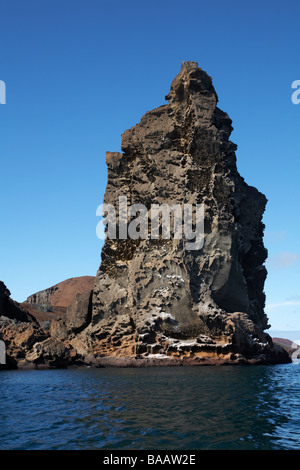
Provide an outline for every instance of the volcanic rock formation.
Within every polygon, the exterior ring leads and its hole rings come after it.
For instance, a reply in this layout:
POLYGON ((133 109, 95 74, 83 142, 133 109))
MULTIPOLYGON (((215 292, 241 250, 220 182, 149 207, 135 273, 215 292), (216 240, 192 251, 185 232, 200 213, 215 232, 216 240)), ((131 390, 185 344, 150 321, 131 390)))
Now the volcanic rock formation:
MULTIPOLYGON (((33 367, 43 368, 47 367, 64 367, 70 364, 76 364, 78 356, 77 352, 67 340, 68 334, 68 330, 64 320, 58 318, 56 314, 52 317, 52 312, 45 312, 38 309, 44 305, 34 304, 21 304, 13 300, 10 296, 10 292, 2 281, 0 281, 0 341, 5 342, 5 364, 0 362, 0 369, 9 369, 33 367), (29 306, 29 310, 24 306, 29 306)), ((68 294, 73 293, 71 297, 75 299, 79 296, 91 296, 91 290, 80 292, 91 280, 79 278, 77 283, 73 279, 60 283, 65 287, 68 294), (78 292, 77 297, 76 295, 76 285, 78 292)), ((65 315, 67 319, 72 320, 72 315, 68 313, 68 308, 65 315)), ((78 323, 80 319, 78 306, 76 311, 77 315, 76 322, 78 323)), ((61 303, 67 298, 62 295, 61 303)), ((62 294, 65 289, 61 289, 62 294)), ((49 291, 54 290, 50 287, 49 291)))
POLYGON ((35 318, 20 304, 12 299, 10 291, 2 281, 0 281, 0 317, 3 316, 12 319, 27 323, 28 322, 36 322, 35 318))
POLYGON ((0 334, 6 344, 7 350, 17 367, 33 364, 37 367, 61 367, 67 364, 86 364, 98 366, 123 365, 145 365, 277 363, 291 361, 289 355, 280 345, 276 345, 265 331, 268 327, 268 319, 264 312, 265 299, 264 284, 267 273, 264 265, 267 255, 263 242, 264 227, 262 220, 267 198, 256 189, 247 185, 237 170, 235 153, 237 146, 229 140, 233 125, 228 115, 217 107, 218 98, 209 76, 194 62, 183 62, 180 72, 172 83, 166 104, 146 113, 135 127, 125 131, 122 137, 121 152, 107 152, 106 158, 108 178, 104 201, 107 206, 115 208, 116 231, 110 229, 114 216, 106 217, 107 236, 102 249, 101 262, 96 278, 87 279, 88 285, 81 289, 70 280, 27 298, 27 306, 34 307, 48 306, 64 308, 62 318, 53 317, 46 328, 39 317, 40 325, 25 317, 13 321, 11 311, 13 307, 4 286, 0 284, 0 334), (193 243, 185 229, 185 222, 193 220, 192 231, 197 225, 197 216, 185 218, 187 206, 204 208, 204 220, 200 243, 193 243), (184 217, 179 219, 174 209, 169 237, 163 232, 167 225, 165 218, 159 231, 153 231, 152 216, 155 203, 159 208, 179 209, 184 217), (120 205, 121 200, 126 202, 126 210, 132 217, 125 224, 120 205), (130 231, 133 222, 136 230, 130 231))
POLYGON ((94 284, 95 276, 82 276, 68 279, 57 284, 49 288, 43 290, 31 295, 26 299, 25 304, 37 305, 39 307, 44 307, 46 310, 48 306, 54 308, 57 307, 64 308, 66 309, 74 299, 76 295, 92 289, 94 284))
POLYGON ((95 276, 79 276, 81 277, 70 278, 43 290, 29 296, 21 305, 32 314, 39 322, 41 324, 46 321, 50 321, 55 320, 61 317, 64 318, 68 307, 75 299, 77 295, 92 291, 95 279, 95 276))
POLYGON ((0 369, 13 368, 17 368, 19 362, 25 359, 26 355, 30 351, 34 344, 45 339, 47 335, 40 328, 37 321, 22 305, 15 301, 10 296, 10 292, 2 281, 0 281, 0 340, 5 343, 5 364, 0 363, 0 369))
POLYGON ((122 137, 122 153, 107 152, 108 181, 103 202, 117 208, 121 197, 126 197, 128 206, 143 204, 150 213, 152 204, 167 205, 203 204, 205 208, 204 243, 199 249, 189 250, 186 239, 164 238, 152 239, 147 226, 148 238, 119 238, 121 214, 117 214, 117 239, 106 239, 103 247, 101 265, 97 274, 92 300, 92 316, 90 324, 77 336, 94 356, 142 357, 213 358, 240 358, 243 354, 243 360, 285 361, 286 357, 282 350, 273 344, 271 338, 263 331, 269 327, 264 310, 265 299, 264 284, 267 272, 264 263, 268 253, 263 244, 264 227, 262 220, 267 198, 253 187, 247 185, 237 171, 235 150, 237 146, 229 140, 232 129, 232 120, 217 107, 218 98, 209 76, 194 62, 183 62, 180 73, 173 81, 167 99, 169 103, 146 113, 135 127, 125 131, 122 137))

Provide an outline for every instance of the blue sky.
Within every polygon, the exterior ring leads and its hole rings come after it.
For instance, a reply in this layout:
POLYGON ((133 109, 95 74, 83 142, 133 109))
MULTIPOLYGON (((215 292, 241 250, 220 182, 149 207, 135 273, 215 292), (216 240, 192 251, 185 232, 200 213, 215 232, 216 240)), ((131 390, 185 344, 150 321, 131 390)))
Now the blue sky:
POLYGON ((139 121, 145 112, 164 103, 172 80, 179 71, 182 60, 194 60, 211 76, 219 98, 219 107, 228 113, 233 121, 234 131, 231 138, 238 146, 237 155, 238 169, 248 184, 255 186, 269 198, 264 220, 266 226, 265 245, 269 249, 266 312, 273 330, 300 330, 300 291, 299 287, 300 259, 299 232, 300 106, 291 103, 292 81, 300 79, 299 44, 299 4, 289 1, 283 2, 259 1, 245 2, 235 1, 155 0, 151 2, 97 0, 0 0, 0 79, 6 83, 6 105, 0 105, 1 207, 0 256, 0 279, 4 281, 15 300, 22 301, 29 295, 70 277, 95 274, 99 265, 102 242, 96 238, 96 207, 102 203, 106 182, 105 151, 120 151, 121 134, 139 121))

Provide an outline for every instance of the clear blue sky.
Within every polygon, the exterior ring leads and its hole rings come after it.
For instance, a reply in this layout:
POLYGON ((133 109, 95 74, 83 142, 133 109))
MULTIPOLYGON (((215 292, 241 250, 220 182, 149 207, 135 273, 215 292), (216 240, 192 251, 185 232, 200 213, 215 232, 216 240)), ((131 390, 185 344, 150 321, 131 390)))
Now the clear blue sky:
POLYGON ((105 151, 120 151, 121 134, 128 128, 136 124, 145 112, 164 103, 172 80, 179 71, 182 60, 194 60, 211 76, 219 98, 219 106, 232 118, 234 129, 232 139, 237 145, 238 169, 248 184, 255 186, 267 196, 268 204, 264 219, 266 226, 265 243, 269 251, 267 265, 269 273, 266 284, 267 312, 273 330, 300 330, 300 244, 299 239, 300 107, 291 103, 292 81, 300 79, 299 47, 300 43, 300 7, 298 2, 242 1, 161 0, 153 2, 100 0, 0 0, 0 79, 6 82, 8 103, 0 106, 1 203, 0 260, 0 279, 4 281, 15 300, 22 301, 29 295, 70 277, 96 274, 100 261, 101 243, 96 236, 96 208, 102 201, 106 183, 105 151))

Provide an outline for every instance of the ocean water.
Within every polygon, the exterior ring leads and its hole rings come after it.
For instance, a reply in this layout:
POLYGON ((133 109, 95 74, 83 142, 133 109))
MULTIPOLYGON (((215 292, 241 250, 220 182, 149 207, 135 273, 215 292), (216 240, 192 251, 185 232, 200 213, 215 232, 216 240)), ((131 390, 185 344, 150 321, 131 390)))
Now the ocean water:
POLYGON ((300 449, 300 362, 286 365, 266 366, 223 366, 133 368, 94 369, 86 368, 58 370, 24 371, 0 371, 0 450, 50 450, 137 449, 154 450, 243 449, 247 450, 300 449))

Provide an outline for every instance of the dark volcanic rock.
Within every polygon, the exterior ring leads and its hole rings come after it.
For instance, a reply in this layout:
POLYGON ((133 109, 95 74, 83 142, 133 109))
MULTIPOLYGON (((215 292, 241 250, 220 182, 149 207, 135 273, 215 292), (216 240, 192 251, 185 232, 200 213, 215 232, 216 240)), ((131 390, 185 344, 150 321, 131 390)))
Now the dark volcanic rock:
POLYGON ((23 322, 36 322, 35 318, 20 304, 11 299, 10 292, 2 281, 0 281, 0 315, 8 318, 17 320, 23 322))
POLYGON ((167 99, 169 103, 146 113, 139 124, 122 134, 122 153, 107 152, 108 181, 103 202, 118 207, 121 197, 127 196, 127 205, 143 204, 149 212, 152 204, 180 204, 203 204, 205 208, 204 243, 199 249, 188 249, 187 239, 146 238, 106 239, 102 252, 102 259, 94 287, 92 321, 79 337, 97 356, 147 356, 154 354, 177 357, 230 357, 235 354, 242 354, 248 359, 260 357, 261 361, 288 361, 284 351, 274 346, 270 337, 263 332, 268 326, 268 320, 264 312, 265 299, 264 284, 267 272, 264 263, 268 253, 263 244, 264 227, 262 220, 267 198, 255 188, 247 185, 237 171, 235 150, 237 146, 229 140, 233 125, 228 115, 217 107, 218 99, 210 77, 193 62, 183 62, 179 75, 173 81, 167 99))
POLYGON ((44 341, 49 336, 48 333, 41 329, 37 323, 33 321, 32 322, 24 321, 25 322, 3 316, 0 319, 0 339, 5 342, 6 356, 6 367, 1 368, 17 368, 19 364, 25 361, 27 356, 37 342, 44 341))
POLYGON ((71 356, 70 351, 66 345, 62 342, 56 339, 52 338, 48 338, 43 341, 35 343, 33 347, 31 352, 27 354, 26 359, 29 363, 33 363, 37 365, 45 364, 51 367, 64 367, 71 363, 71 356))
POLYGON ((78 332, 82 330, 89 324, 91 320, 92 310, 92 298, 93 290, 88 290, 80 294, 77 294, 75 298, 68 308, 66 313, 65 322, 68 328, 75 332, 78 332))
POLYGON ((20 304, 14 301, 10 297, 10 292, 2 282, 0 282, 0 340, 5 342, 6 360, 6 364, 1 366, 0 369, 12 369, 25 366, 24 365, 41 363, 48 366, 60 366, 70 360, 72 356, 67 346, 58 341, 54 338, 50 338, 49 333, 40 327, 36 319, 20 304))
MULTIPOLYGON (((271 364, 290 361, 288 353, 273 341, 265 331, 268 327, 268 319, 264 312, 265 299, 264 284, 267 273, 264 264, 267 254, 263 241, 264 226, 262 220, 267 198, 255 188, 248 186, 236 169, 236 145, 229 140, 233 125, 228 115, 217 107, 218 99, 210 77, 193 62, 183 62, 180 72, 172 83, 166 104, 146 113, 138 124, 122 134, 122 152, 106 152, 108 179, 103 202, 119 209, 120 199, 126 197, 126 210, 131 212, 133 204, 143 204, 136 209, 148 217, 153 210, 153 204, 178 209, 185 214, 186 205, 204 207, 203 237, 198 245, 192 244, 186 231, 180 237, 186 218, 170 228, 170 238, 165 237, 166 219, 161 231, 156 232, 148 222, 140 227, 142 236, 124 237, 121 212, 116 212, 116 237, 106 237, 101 256, 101 264, 95 280, 76 297, 72 288, 72 300, 64 307, 67 311, 62 319, 53 321, 48 331, 23 330, 25 324, 13 324, 3 333, 17 363, 60 367, 77 361, 98 367, 131 366, 225 364, 271 364)), ((55 286, 26 300, 36 305, 53 303, 59 289, 55 286)), ((130 229, 132 220, 125 223, 125 230, 130 229)), ((194 217, 192 229, 198 224, 194 217)))

